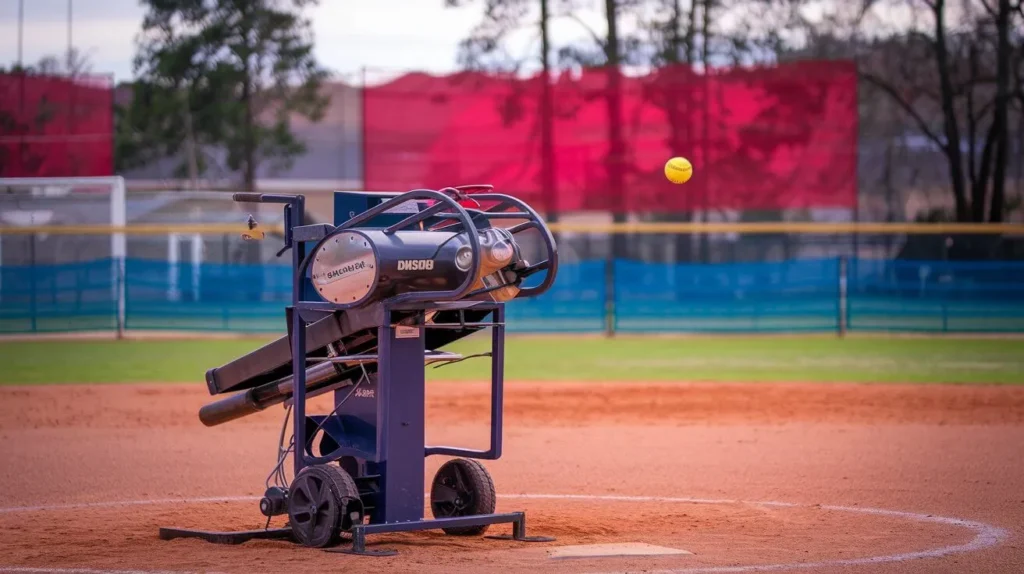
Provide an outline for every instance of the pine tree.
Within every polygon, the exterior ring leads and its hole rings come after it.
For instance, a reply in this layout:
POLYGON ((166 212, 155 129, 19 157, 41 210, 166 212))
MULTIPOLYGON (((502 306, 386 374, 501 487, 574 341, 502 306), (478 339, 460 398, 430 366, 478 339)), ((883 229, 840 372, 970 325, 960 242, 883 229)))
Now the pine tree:
POLYGON ((120 113, 118 155, 120 169, 168 157, 182 159, 177 171, 195 178, 210 167, 202 149, 221 148, 226 154, 226 168, 239 175, 242 188, 255 190, 257 169, 265 162, 284 170, 306 148, 291 132, 290 119, 294 113, 319 122, 329 99, 321 94, 321 85, 327 74, 314 58, 310 21, 302 16, 302 8, 315 4, 317 0, 144 0, 147 11, 138 41, 132 104, 120 113))

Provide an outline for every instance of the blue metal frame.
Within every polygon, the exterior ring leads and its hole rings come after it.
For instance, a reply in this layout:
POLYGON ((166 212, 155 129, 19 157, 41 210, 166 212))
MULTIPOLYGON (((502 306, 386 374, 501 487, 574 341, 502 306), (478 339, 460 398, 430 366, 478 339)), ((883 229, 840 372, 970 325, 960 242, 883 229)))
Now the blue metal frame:
POLYGON ((491 303, 474 308, 482 308, 493 307, 492 319, 491 356, 491 404, 490 437, 489 449, 485 451, 473 450, 444 446, 428 446, 425 450, 425 456, 439 455, 456 456, 486 460, 498 460, 502 454, 503 402, 504 345, 505 325, 505 308, 504 304, 491 303))
MULTIPOLYGON (((420 313, 437 302, 457 300, 466 294, 476 277, 480 264, 479 258, 475 258, 465 280, 455 290, 404 293, 379 304, 383 319, 378 332, 378 387, 375 423, 376 441, 375 457, 360 457, 385 465, 380 474, 387 487, 391 482, 386 468, 393 449, 398 457, 408 457, 411 453, 403 451, 407 446, 394 444, 394 436, 405 436, 408 428, 418 428, 422 445, 424 374, 423 368, 424 346, 422 328, 414 345, 407 339, 397 342, 392 321, 392 311, 396 305, 404 304, 402 309, 410 309, 410 304, 419 303, 411 308, 420 313), (400 428, 394 427, 395 411, 408 419, 416 407, 421 411, 418 419, 400 421, 400 428), (407 381, 402 393, 391 396, 392 379, 407 381)), ((350 305, 305 300, 299 297, 306 289, 306 269, 310 262, 302 242, 297 242, 293 249, 294 275, 290 333, 294 382, 293 432, 295 439, 294 469, 296 474, 308 465, 332 462, 343 457, 369 454, 365 450, 342 446, 329 455, 316 457, 307 453, 307 417, 305 413, 306 323, 303 311, 335 311, 347 309, 350 305)), ((439 206, 451 208, 468 232, 468 240, 474 253, 479 253, 480 248, 475 226, 463 207, 446 194, 431 190, 416 190, 388 200, 337 225, 335 231, 357 227, 404 203, 419 200, 433 200, 437 202, 429 211, 437 211, 439 206)), ((300 225, 302 216, 301 209, 293 210, 288 225, 300 225)), ((416 491, 422 489, 423 469, 418 472, 416 491)), ((418 504, 422 509, 422 492, 418 504)))
MULTIPOLYGON (((292 305, 287 311, 292 356, 294 460, 295 474, 310 465, 331 463, 350 456, 358 462, 357 480, 376 481, 376 489, 360 495, 372 502, 372 523, 353 526, 353 552, 362 553, 365 534, 440 528, 513 522, 515 540, 526 540, 524 513, 490 514, 425 521, 423 488, 426 456, 443 455, 492 460, 501 457, 505 316, 504 304, 485 301, 457 301, 485 291, 469 292, 481 264, 477 256, 463 283, 451 291, 412 292, 401 294, 377 304, 381 319, 378 329, 377 377, 358 382, 368 387, 359 399, 373 398, 372 406, 364 400, 350 400, 355 388, 335 390, 335 412, 326 416, 306 414, 306 319, 353 306, 308 300, 307 268, 316 249, 306 250, 307 236, 293 233, 304 221, 304 199, 300 196, 273 196, 238 193, 244 200, 286 204, 286 247, 292 246, 293 276, 292 305), (490 309, 491 323, 475 325, 492 329, 491 410, 490 446, 486 451, 425 444, 425 380, 424 361, 426 328, 424 311, 446 305, 450 308, 490 309), (413 336, 399 335, 392 315, 397 311, 412 313, 418 332, 413 336), (315 456, 309 443, 318 428, 334 443, 332 452, 315 456)), ((381 215, 408 201, 434 200, 434 204, 396 222, 388 216, 386 234, 419 224, 455 221, 442 229, 466 231, 473 253, 481 252, 474 218, 504 217, 508 214, 465 209, 454 198, 462 197, 458 189, 416 190, 386 200, 325 231, 329 232, 382 223, 381 215)), ((499 194, 474 195, 475 199, 499 201, 493 212, 511 206, 521 209, 513 216, 530 220, 512 229, 513 233, 532 227, 541 231, 550 257, 529 271, 549 270, 540 286, 521 289, 521 296, 531 296, 547 290, 553 282, 558 263, 553 238, 535 211, 517 199, 499 194)))
MULTIPOLYGON (((307 359, 307 325, 329 314, 357 306, 306 299, 314 293, 306 277, 313 249, 308 251, 305 243, 328 240, 332 232, 361 226, 388 225, 383 232, 389 234, 414 226, 435 230, 464 231, 474 254, 481 254, 475 219, 489 226, 491 218, 528 220, 508 229, 513 234, 533 227, 541 233, 549 259, 516 271, 522 279, 542 269, 549 272, 538 287, 521 288, 517 296, 534 296, 549 289, 559 266, 553 236, 533 209, 515 198, 498 194, 476 194, 473 198, 498 203, 489 210, 467 210, 456 201, 466 198, 463 187, 440 190, 415 190, 386 200, 334 227, 322 224, 304 227, 304 196, 235 193, 235 201, 285 204, 285 250, 292 248, 292 302, 286 309, 292 359, 292 406, 295 474, 310 465, 347 462, 365 507, 372 507, 371 522, 352 525, 353 546, 340 552, 386 555, 393 553, 365 550, 366 534, 513 523, 513 535, 492 537, 532 542, 554 540, 546 537, 527 537, 525 531, 525 513, 486 514, 425 520, 423 488, 426 456, 444 455, 493 460, 501 457, 505 316, 504 304, 479 298, 491 289, 470 290, 482 264, 476 256, 464 282, 450 291, 405 292, 358 311, 377 313, 377 355, 358 358, 377 362, 376 377, 362 377, 354 387, 335 389, 335 410, 327 415, 306 415, 306 365, 309 360, 353 362, 353 356, 307 359), (491 446, 485 451, 425 444, 425 385, 426 329, 492 328, 491 446), (461 321, 449 324, 426 324, 425 310, 459 311, 461 321), (329 454, 314 455, 308 442, 322 429, 321 448, 331 446, 329 454), (418 201, 418 213, 402 218, 394 208, 409 201, 418 201), (468 324, 461 315, 466 309, 488 312, 468 324), (373 402, 349 400, 364 383, 363 393, 355 397, 373 402), (424 207, 419 200, 434 201, 434 205, 424 207), (402 325, 395 324, 395 313, 400 313, 402 325), (507 207, 518 207, 518 212, 503 212, 507 207)), ((236 544, 255 538, 291 538, 290 529, 225 533, 164 528, 160 538, 197 537, 210 541, 236 544)), ((362 196, 336 201, 337 206, 381 200, 362 196)), ((487 186, 470 186, 476 189, 491 189, 487 186)))

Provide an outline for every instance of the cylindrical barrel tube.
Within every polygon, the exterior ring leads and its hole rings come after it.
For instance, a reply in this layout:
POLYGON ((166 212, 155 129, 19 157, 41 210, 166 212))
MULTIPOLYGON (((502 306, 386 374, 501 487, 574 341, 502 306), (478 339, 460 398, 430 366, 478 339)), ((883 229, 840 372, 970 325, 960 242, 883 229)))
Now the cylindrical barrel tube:
MULTIPOLYGON (((244 417, 285 401, 292 395, 294 377, 290 375, 279 380, 256 387, 203 406, 199 412, 199 417, 205 426, 214 426, 244 417)), ((324 361, 306 370, 306 390, 312 391, 334 382, 340 376, 333 363, 324 361)))
POLYGON ((199 417, 205 426, 214 426, 261 411, 263 407, 258 406, 252 395, 254 389, 249 389, 201 407, 199 417))

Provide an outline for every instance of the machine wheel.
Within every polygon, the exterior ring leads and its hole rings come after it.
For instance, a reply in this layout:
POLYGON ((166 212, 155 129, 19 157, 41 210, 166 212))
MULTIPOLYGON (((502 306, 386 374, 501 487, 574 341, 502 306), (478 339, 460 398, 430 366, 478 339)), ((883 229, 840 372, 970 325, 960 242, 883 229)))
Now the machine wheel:
MULTIPOLYGON (((440 467, 433 480, 430 499, 433 516, 437 518, 459 517, 495 513, 496 495, 493 480, 484 466, 474 459, 452 459, 440 467)), ((488 525, 448 528, 443 529, 446 534, 465 536, 479 535, 487 531, 488 525)))
POLYGON ((288 507, 289 523, 296 540, 305 546, 321 548, 338 544, 341 532, 351 529, 352 525, 362 520, 362 505, 355 482, 347 472, 335 465, 316 465, 301 469, 289 487, 288 507))

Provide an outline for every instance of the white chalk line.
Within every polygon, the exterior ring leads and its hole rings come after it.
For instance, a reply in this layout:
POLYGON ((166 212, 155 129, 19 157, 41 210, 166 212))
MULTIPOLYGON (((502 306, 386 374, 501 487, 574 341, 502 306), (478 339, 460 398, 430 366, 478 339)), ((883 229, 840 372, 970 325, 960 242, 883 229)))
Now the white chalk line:
MULTIPOLYGON (((878 515, 919 522, 927 522, 968 529, 975 532, 974 538, 967 543, 917 551, 886 555, 812 562, 652 570, 644 569, 645 574, 710 574, 829 568, 941 558, 950 555, 977 551, 996 546, 1009 536, 1008 530, 981 522, 942 516, 868 507, 802 504, 776 501, 748 501, 732 499, 709 499, 682 497, 608 495, 543 494, 504 494, 497 497, 511 499, 678 503, 715 505, 736 504, 789 508, 806 507, 829 511, 878 515)), ((178 499, 173 498, 129 501, 118 501, 29 506, 0 508, 0 514, 127 506, 256 501, 258 496, 233 496, 178 499)), ((0 566, 0 573, 27 574, 164 574, 169 571, 129 570, 104 570, 84 568, 48 568, 0 566)), ((626 574, 621 572, 597 574, 626 574)))
POLYGON ((235 496, 229 497, 183 498, 172 498, 130 501, 109 501, 85 503, 76 503, 57 505, 44 505, 0 508, 0 514, 26 512, 50 511, 95 508, 106 508, 122 506, 133 506, 160 505, 180 503, 187 504, 229 502, 254 501, 261 498, 257 496, 235 496))
MULTIPOLYGON (((909 561, 920 559, 939 558, 954 554, 973 552, 998 545, 1009 536, 1005 529, 979 522, 949 517, 867 507, 856 507, 832 505, 812 505, 773 501, 747 501, 727 499, 705 499, 646 496, 537 495, 525 494, 521 495, 505 495, 504 498, 537 499, 592 500, 708 504, 740 504, 789 508, 798 507, 811 507, 831 511, 889 516, 919 522, 929 522, 964 528, 975 531, 975 537, 968 543, 905 553, 849 559, 838 559, 816 562, 781 564, 747 565, 724 567, 702 567, 656 570, 644 569, 643 574, 702 574, 735 573, 803 569, 828 568, 909 561)), ((622 571, 613 574, 627 574, 622 571)))
POLYGON ((930 357, 926 359, 904 360, 894 358, 874 357, 845 358, 839 357, 795 357, 783 359, 764 359, 737 357, 711 359, 698 357, 685 357, 672 359, 629 359, 614 361, 595 360, 595 365, 599 367, 619 370, 638 367, 679 368, 702 368, 783 369, 798 367, 827 369, 855 367, 861 369, 875 371, 886 371, 895 368, 920 368, 923 364, 930 371, 955 370, 959 371, 994 370, 1024 370, 1024 361, 998 360, 955 361, 939 357, 930 357))
POLYGON ((182 572, 172 571, 121 570, 102 570, 83 568, 44 568, 22 567, 0 567, 0 572, 9 573, 17 573, 32 574, 36 573, 43 574, 51 573, 56 574, 183 574, 182 572))

